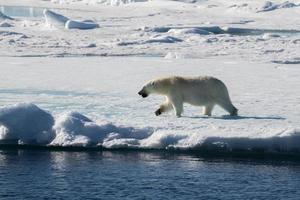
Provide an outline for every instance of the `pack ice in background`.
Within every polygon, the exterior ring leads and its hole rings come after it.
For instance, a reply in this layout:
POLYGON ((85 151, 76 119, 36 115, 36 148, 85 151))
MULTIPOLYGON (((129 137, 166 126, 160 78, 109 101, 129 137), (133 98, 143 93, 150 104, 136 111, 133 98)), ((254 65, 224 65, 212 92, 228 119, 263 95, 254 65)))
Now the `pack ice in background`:
POLYGON ((0 117, 1 129, 0 135, 2 144, 23 144, 51 146, 72 146, 106 148, 165 149, 230 152, 237 151, 279 154, 298 154, 300 149, 299 103, 300 47, 299 1, 247 1, 243 2, 214 0, 210 1, 169 1, 165 0, 143 1, 32 1, 0 1, 0 48, 1 62, 0 85, 0 117), (239 109, 239 117, 230 117, 220 108, 215 109, 212 117, 201 116, 201 108, 188 106, 184 108, 183 118, 176 119, 172 113, 157 117, 153 114, 156 107, 162 99, 158 95, 145 99, 139 99, 137 92, 146 80, 168 75, 210 75, 221 79, 228 87, 233 102, 239 109), (27 10, 23 16, 14 16, 11 8, 21 8, 27 10))

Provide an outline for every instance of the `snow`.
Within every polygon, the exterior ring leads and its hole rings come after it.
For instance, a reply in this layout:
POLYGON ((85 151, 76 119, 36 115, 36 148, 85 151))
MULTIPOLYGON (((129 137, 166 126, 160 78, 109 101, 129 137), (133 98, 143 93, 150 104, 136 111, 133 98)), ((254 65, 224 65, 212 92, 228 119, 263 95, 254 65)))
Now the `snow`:
MULTIPOLYGON (((294 129, 289 129, 279 132, 272 136, 260 137, 245 137, 237 136, 233 137, 209 136, 204 137, 198 133, 176 132, 165 129, 157 130, 150 128, 136 129, 132 127, 116 126, 110 123, 100 122, 96 123, 87 117, 77 112, 69 112, 62 114, 57 117, 53 126, 53 117, 47 112, 32 104, 26 104, 22 103, 0 109, 1 136, 2 144, 6 141, 9 142, 17 140, 18 143, 35 144, 47 144, 51 146, 102 146, 108 148, 142 148, 161 149, 168 148, 217 150, 230 151, 235 149, 253 151, 258 149, 270 152, 299 152, 300 130, 294 129)), ((269 119, 278 120, 283 120, 283 118, 270 117, 269 119)), ((243 119, 243 116, 234 120, 243 119)))
POLYGON ((238 2, 234 0, 182 1, 155 0, 151 1, 114 1, 44 1, 38 0, 10 1, 0 0, 0 5, 23 6, 45 8, 46 24, 44 17, 18 17, 12 20, 0 16, 0 54, 1 58, 0 89, 1 121, 0 135, 3 140, 17 140, 21 143, 29 143, 64 146, 100 146, 108 148, 203 149, 223 151, 238 149, 253 151, 260 149, 271 152, 292 152, 299 151, 300 145, 299 106, 300 46, 299 2, 295 1, 286 2, 277 0, 267 3, 258 0, 238 2), (185 105, 183 117, 178 119, 171 113, 157 117, 153 114, 164 98, 159 96, 152 96, 146 99, 140 99, 137 93, 144 82, 153 78, 166 75, 210 75, 221 79, 227 86, 233 102, 239 110, 240 117, 229 117, 221 108, 216 107, 212 117, 201 116, 201 107, 185 105), (98 21, 100 26, 94 29, 85 30, 69 28, 97 25, 98 21), (44 116, 39 126, 34 126, 34 119, 44 116), (53 29, 48 23, 61 28, 53 29))
POLYGON ((5 107, 0 110, 0 123, 4 128, 0 134, 2 140, 18 140, 22 143, 31 143, 46 144, 54 138, 54 133, 52 132, 52 128, 54 121, 53 117, 47 112, 41 109, 33 104, 28 104, 18 104, 11 106, 5 107))
MULTIPOLYGON (((70 112, 59 116, 55 124, 54 128, 56 135, 55 139, 52 141, 50 145, 71 146, 83 146, 100 145, 109 146, 107 143, 113 140, 118 139, 124 139, 128 137, 133 140, 137 140, 139 138, 144 135, 145 130, 136 130, 131 127, 118 127, 110 123, 104 123, 98 124, 94 122, 90 119, 83 115, 77 112, 70 112)), ((111 146, 115 146, 112 143, 111 146)))

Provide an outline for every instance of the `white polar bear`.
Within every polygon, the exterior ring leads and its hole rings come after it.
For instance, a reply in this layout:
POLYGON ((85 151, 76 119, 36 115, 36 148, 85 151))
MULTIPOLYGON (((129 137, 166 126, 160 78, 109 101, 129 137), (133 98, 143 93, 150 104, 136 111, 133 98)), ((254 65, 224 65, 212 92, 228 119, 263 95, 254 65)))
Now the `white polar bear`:
POLYGON ((207 76, 193 77, 189 77, 171 76, 169 77, 161 78, 150 81, 144 85, 142 89, 137 93, 144 98, 151 94, 158 94, 166 96, 166 101, 162 104, 160 106, 155 112, 157 116, 172 109, 174 109, 177 117, 180 117, 183 111, 183 103, 188 103, 197 106, 204 106, 203 114, 206 115, 211 116, 212 109, 217 104, 230 113, 231 116, 236 116, 238 111, 232 104, 229 96, 228 91, 224 83, 216 78, 207 76))

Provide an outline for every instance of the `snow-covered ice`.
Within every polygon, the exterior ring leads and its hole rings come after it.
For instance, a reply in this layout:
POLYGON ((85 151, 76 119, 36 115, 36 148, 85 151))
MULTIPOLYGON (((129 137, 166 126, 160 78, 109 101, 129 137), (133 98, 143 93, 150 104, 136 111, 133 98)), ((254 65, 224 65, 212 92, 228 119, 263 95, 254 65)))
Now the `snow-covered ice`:
POLYGON ((46 10, 47 22, 59 24, 63 28, 54 29, 46 24, 44 17, 16 17, 12 21, 2 8, 0 18, 0 106, 1 138, 6 141, 17 140, 21 143, 35 143, 51 145, 102 146, 108 148, 149 148, 208 149, 227 150, 236 149, 249 150, 262 149, 269 152, 299 152, 300 148, 300 95, 299 91, 300 63, 300 45, 299 2, 275 0, 271 2, 261 1, 210 0, 206 1, 171 1, 165 0, 143 1, 51 1, 34 0, 14 1, 0 0, 0 5, 15 6, 28 6, 34 10, 33 5, 46 10), (240 116, 231 118, 219 108, 215 110, 212 117, 201 116, 201 108, 186 105, 183 118, 176 118, 171 113, 157 117, 153 113, 162 100, 158 95, 141 100, 137 93, 144 81, 163 75, 211 75, 217 77, 226 83, 234 104, 238 107, 240 116), (82 23, 90 25, 100 23, 99 28, 87 30, 68 30, 64 28, 82 27, 82 23), (36 122, 41 116, 45 116, 43 120, 36 122))
MULTIPOLYGON (((1 102, 4 110, 11 110, 9 106, 14 103, 30 101, 39 106, 46 112, 50 112, 56 122, 52 127, 56 137, 48 145, 102 146, 108 148, 161 148, 196 149, 200 148, 223 150, 241 149, 248 150, 262 149, 268 152, 291 152, 299 151, 299 103, 300 98, 298 90, 300 86, 298 81, 300 68, 290 65, 269 64, 227 59, 218 60, 212 59, 180 59, 172 60, 160 58, 97 58, 93 57, 79 58, 22 58, 2 57, 2 72, 0 76, 1 92, 0 90, 1 102), (227 84, 234 103, 241 113, 238 117, 231 117, 218 106, 211 117, 202 116, 201 108, 186 105, 184 114, 182 118, 177 118, 171 113, 156 117, 153 113, 164 99, 159 96, 151 96, 146 99, 140 98, 137 93, 143 83, 147 80, 157 76, 172 74, 191 75, 200 74, 206 74, 218 77, 227 84)), ((23 126, 34 127, 31 121, 23 121, 29 124, 23 126)), ((5 127, 6 133, 11 128, 5 127)), ((20 109, 23 110, 22 103, 20 109)))

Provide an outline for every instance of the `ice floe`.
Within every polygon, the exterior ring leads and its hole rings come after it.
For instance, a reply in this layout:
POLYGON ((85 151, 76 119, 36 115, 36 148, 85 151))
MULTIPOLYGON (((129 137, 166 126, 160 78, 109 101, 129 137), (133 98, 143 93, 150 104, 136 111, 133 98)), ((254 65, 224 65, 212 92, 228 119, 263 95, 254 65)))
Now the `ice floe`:
POLYGON ((189 133, 185 131, 176 131, 168 129, 156 129, 149 127, 139 128, 119 126, 106 122, 96 122, 77 112, 69 112, 61 114, 54 118, 49 112, 45 111, 33 104, 27 103, 23 103, 5 107, 0 110, 0 145, 6 142, 16 141, 20 144, 34 144, 56 146, 104 147, 107 148, 124 148, 147 149, 169 149, 192 150, 219 151, 228 152, 238 150, 248 151, 250 152, 259 150, 263 152, 300 152, 300 130, 294 129, 288 129, 272 136, 258 137, 252 137, 208 136, 204 136, 196 132, 189 133))

